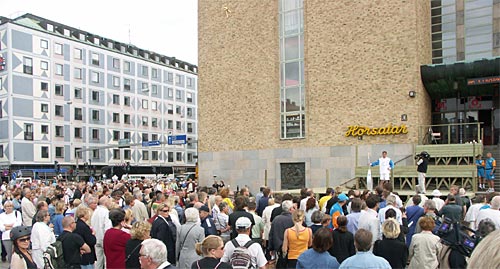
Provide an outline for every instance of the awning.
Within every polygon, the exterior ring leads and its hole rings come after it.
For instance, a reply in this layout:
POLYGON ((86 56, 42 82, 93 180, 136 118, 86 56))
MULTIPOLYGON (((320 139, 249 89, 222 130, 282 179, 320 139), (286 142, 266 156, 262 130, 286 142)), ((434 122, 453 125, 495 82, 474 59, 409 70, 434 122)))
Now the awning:
POLYGON ((457 97, 458 91, 462 97, 469 96, 490 95, 499 89, 499 84, 485 84, 468 86, 466 82, 470 79, 500 76, 500 57, 484 59, 468 62, 460 62, 449 64, 421 65, 421 79, 427 91, 432 99, 450 98, 457 97), (456 81, 457 89, 453 89, 456 81))

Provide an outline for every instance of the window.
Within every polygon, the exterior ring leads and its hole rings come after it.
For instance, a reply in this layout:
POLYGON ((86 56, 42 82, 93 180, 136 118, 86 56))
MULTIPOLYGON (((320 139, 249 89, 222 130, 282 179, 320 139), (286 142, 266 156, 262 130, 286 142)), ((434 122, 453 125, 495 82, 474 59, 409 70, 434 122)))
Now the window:
POLYGON ((59 105, 55 105, 55 116, 61 116, 62 118, 63 114, 63 107, 59 105))
POLYGON ((55 126, 55 136, 58 137, 63 137, 64 133, 63 132, 63 126, 55 126))
POLYGON ((142 102, 142 108, 144 109, 148 109, 148 100, 143 99, 142 102))
POLYGON ((149 151, 145 150, 143 150, 142 153, 142 159, 145 160, 149 160, 149 151))
POLYGON ((192 87, 193 85, 193 78, 187 77, 186 81, 187 87, 192 87))
POLYGON ((159 140, 158 138, 158 134, 152 134, 151 138, 152 136, 152 141, 159 140))
POLYGON ((142 116, 142 126, 148 126, 148 117, 146 116, 142 116))
POLYGON ((120 121, 120 114, 118 113, 113 113, 113 122, 115 123, 119 123, 120 121))
POLYGON ((173 114, 173 105, 172 104, 168 104, 167 106, 168 114, 173 114))
POLYGON ((186 101, 189 103, 193 103, 193 94, 188 92, 186 94, 186 101))
POLYGON ((151 71, 152 75, 151 74, 152 78, 158 78, 158 69, 154 68, 152 68, 152 73, 151 71))
POLYGON ((28 74, 33 74, 33 62, 32 58, 27 57, 23 57, 23 73, 28 74))
POLYGON ((114 93, 113 98, 113 104, 118 105, 120 104, 120 97, 119 95, 115 95, 114 93))
POLYGON ((80 88, 74 88, 74 98, 77 99, 82 99, 82 89, 80 88))
POLYGON ((113 58, 113 68, 119 69, 120 67, 120 60, 116 58, 113 58))
POLYGON ((64 147, 55 147, 55 157, 58 158, 63 158, 64 156, 64 147))
POLYGON ((116 76, 113 76, 113 86, 118 87, 120 86, 120 78, 116 76))
POLYGON ((41 134, 48 134, 49 126, 47 125, 41 125, 41 134))
POLYGON ((124 90, 129 91, 130 91, 131 87, 131 83, 130 79, 126 79, 125 77, 124 82, 124 90))
POLYGON ((54 46, 54 53, 60 55, 64 54, 63 53, 63 45, 59 43, 55 43, 54 46))
POLYGON ((63 96, 63 85, 57 84, 55 86, 54 94, 58 96, 63 96))
POLYGON ((48 49, 48 41, 44 39, 41 39, 40 42, 40 47, 44 49, 48 49))
POLYGON ((182 92, 180 90, 176 90, 176 99, 178 100, 182 99, 182 92))
POLYGON ((131 135, 130 136, 130 132, 124 131, 124 135, 123 138, 126 139, 130 139, 131 135))
POLYGON ((40 86, 41 84, 41 90, 44 91, 48 91, 48 83, 46 82, 41 82, 40 86))
POLYGON ((4 149, 3 145, 0 145, 0 158, 3 158, 4 156, 4 149))
POLYGON ((130 106, 130 97, 128 96, 124 96, 124 105, 126 106, 130 106))
POLYGON ((92 101, 99 102, 99 92, 97 91, 92 91, 92 101))
POLYGON ((74 51, 74 58, 80 60, 82 60, 83 57, 81 56, 83 56, 82 51, 81 49, 75 48, 74 51))
POLYGON ((120 158, 120 150, 118 149, 114 149, 113 152, 113 159, 115 160, 119 160, 120 158))
POLYGON ((74 119, 77 120, 82 120, 82 108, 74 108, 74 119))
POLYGON ((55 74, 61 76, 63 75, 63 65, 61 64, 55 64, 56 70, 55 69, 55 74))
POLYGON ((75 138, 82 138, 82 128, 78 127, 76 127, 75 126, 74 131, 75 138))
POLYGON ((186 111, 187 109, 187 115, 188 117, 192 117, 193 115, 193 108, 189 107, 187 107, 186 111))
POLYGON ((173 89, 172 88, 168 88, 167 90, 167 94, 168 98, 173 98, 173 89))
POLYGON ((91 81, 95 83, 99 83, 100 79, 100 74, 98 72, 92 71, 91 72, 91 81))
POLYGON ((97 129, 92 129, 92 139, 95 140, 99 140, 99 130, 97 129))
POLYGON ((97 121, 99 121, 99 110, 92 110, 92 120, 97 121))
POLYGON ((126 160, 130 160, 131 158, 131 150, 129 149, 125 149, 124 152, 124 159, 126 160))
POLYGON ((173 152, 168 152, 168 162, 173 162, 173 152))
POLYGON ((113 141, 118 141, 120 138, 120 131, 115 131, 117 130, 113 131, 113 141))
POLYGON ((176 129, 178 130, 182 130, 182 122, 178 121, 176 121, 176 129))
POLYGON ((129 72, 131 71, 131 63, 127 61, 124 61, 124 68, 123 66, 124 71, 129 72))
POLYGON ((142 66, 141 70, 141 74, 144 76, 148 76, 148 67, 146 66, 142 66))
POLYGON ((181 152, 177 152, 176 155, 176 161, 183 161, 183 154, 181 152))
POLYGON ((176 75, 175 78, 175 84, 181 86, 182 86, 182 76, 180 75, 176 75))
POLYGON ((48 62, 46 61, 41 61, 40 64, 40 68, 43 70, 48 70, 48 62))
POLYGON ((124 114, 124 123, 126 124, 130 124, 130 115, 128 114, 124 114))
POLYGON ((49 148, 46 146, 42 146, 41 149, 41 158, 49 158, 49 148))
POLYGON ((152 95, 158 95, 158 85, 152 85, 151 91, 152 95))
POLYGON ((80 159, 82 158, 82 148, 75 148, 74 153, 75 158, 80 159))
POLYGON ((74 78, 80 80, 82 79, 82 69, 80 68, 75 68, 74 71, 74 78))
POLYGON ((142 141, 149 141, 149 137, 148 133, 142 133, 142 141))
POLYGON ((193 124, 191 123, 187 123, 187 131, 188 133, 192 133, 193 131, 193 126, 192 128, 193 124))
POLYGON ((158 151, 152 151, 151 154, 152 154, 151 158, 153 161, 157 161, 159 158, 159 156, 158 151))
POLYGON ((173 129, 173 121, 172 120, 168 120, 167 123, 167 128, 169 129, 173 129))
POLYGON ((169 82, 173 82, 173 73, 169 72, 167 74, 167 81, 169 82))
POLYGON ((41 112, 46 113, 48 113, 49 108, 48 104, 43 104, 42 102, 41 107, 41 112))
POLYGON ((100 62, 99 61, 99 54, 95 53, 91 53, 91 64, 94 65, 99 66, 100 62))
POLYGON ((182 112, 181 106, 176 106, 176 114, 181 114, 182 112))
POLYGON ((95 159, 100 159, 100 156, 99 149, 93 149, 92 152, 92 158, 95 159))
POLYGON ((24 124, 24 140, 33 140, 33 124, 24 124))
POLYGON ((158 105, 157 101, 152 101, 151 109, 154 111, 156 111, 158 109, 158 105))

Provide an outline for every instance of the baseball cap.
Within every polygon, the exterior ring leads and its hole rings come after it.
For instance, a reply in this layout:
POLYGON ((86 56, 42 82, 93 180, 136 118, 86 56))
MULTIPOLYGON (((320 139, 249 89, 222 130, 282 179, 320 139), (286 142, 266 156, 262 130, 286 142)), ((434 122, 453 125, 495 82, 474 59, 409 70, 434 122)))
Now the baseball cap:
POLYGON ((240 228, 249 228, 252 224, 249 218, 245 217, 241 217, 239 218, 238 218, 235 225, 237 229, 240 228))
POLYGON ((343 202, 341 201, 347 201, 348 199, 347 195, 343 193, 341 193, 338 197, 339 201, 343 202))
POLYGON ((200 207, 199 210, 200 211, 210 212, 209 208, 207 207, 209 206, 204 205, 200 207))

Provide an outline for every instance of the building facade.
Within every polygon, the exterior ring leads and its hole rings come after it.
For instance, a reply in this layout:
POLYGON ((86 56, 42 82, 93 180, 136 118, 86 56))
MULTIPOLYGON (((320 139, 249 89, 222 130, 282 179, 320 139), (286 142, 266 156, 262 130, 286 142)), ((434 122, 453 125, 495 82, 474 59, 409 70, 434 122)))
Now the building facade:
POLYGON ((414 145, 418 142, 420 126, 431 124, 431 99, 424 87, 419 72, 421 64, 431 64, 431 6, 429 1, 306 1, 299 0, 253 1, 209 1, 199 0, 199 164, 201 184, 209 183, 214 175, 231 185, 248 185, 253 191, 265 184, 276 190, 299 188, 303 186, 317 187, 334 186, 355 177, 355 167, 377 159, 385 149, 393 160, 411 164, 414 158, 405 159, 414 152, 414 145))
POLYGON ((5 64, 0 72, 0 166, 6 169, 52 168, 57 161, 63 168, 83 170, 84 162, 100 168, 106 166, 123 166, 127 163, 133 166, 157 167, 159 173, 162 167, 195 167, 197 151, 197 66, 182 61, 99 36, 30 14, 13 19, 0 17, 0 52, 5 64), (187 144, 167 145, 168 136, 186 135, 187 144))

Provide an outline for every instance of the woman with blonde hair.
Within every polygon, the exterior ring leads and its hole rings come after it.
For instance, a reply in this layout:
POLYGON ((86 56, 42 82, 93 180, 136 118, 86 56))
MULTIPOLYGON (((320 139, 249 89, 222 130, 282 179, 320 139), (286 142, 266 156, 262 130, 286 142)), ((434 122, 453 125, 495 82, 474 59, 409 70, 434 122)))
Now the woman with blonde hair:
POLYGON ((292 215, 292 219, 294 223, 294 226, 285 230, 284 235, 284 239, 282 247, 283 256, 287 257, 287 268, 296 268, 297 260, 301 253, 302 253, 308 249, 308 247, 312 246, 312 230, 309 228, 303 227, 302 224, 305 218, 305 214, 303 210, 295 210, 292 215))
POLYGON ((192 263, 191 269, 232 269, 232 266, 230 264, 220 261, 220 259, 224 254, 224 244, 221 238, 217 236, 213 235, 209 235, 200 243, 196 243, 195 247, 197 255, 203 255, 203 258, 199 260, 192 263))
POLYGON ((373 254, 377 256, 385 258, 390 264, 392 268, 405 268, 407 263, 408 255, 408 249, 405 243, 398 239, 400 232, 400 225, 395 218, 390 218, 386 219, 382 225, 383 239, 375 242, 373 249, 373 254))
POLYGON ((130 231, 132 227, 132 221, 134 220, 133 216, 133 212, 132 209, 128 208, 124 210, 125 212, 125 216, 124 221, 122 225, 122 229, 121 230, 125 232, 129 233, 132 231, 130 231))
POLYGON ((80 206, 76 208, 76 227, 73 233, 79 234, 83 239, 86 244, 90 247, 90 253, 82 254, 81 259, 81 269, 90 269, 94 268, 94 264, 96 260, 95 247, 96 242, 96 238, 87 222, 90 220, 91 209, 85 206, 80 206))
POLYGON ((139 254, 141 243, 146 239, 150 238, 151 223, 145 221, 134 222, 130 231, 131 237, 126 243, 125 252, 126 257, 125 264, 127 269, 137 268, 141 267, 139 260, 139 254))
POLYGON ((219 194, 223 199, 222 201, 226 203, 229 207, 230 211, 231 214, 234 209, 234 206, 231 199, 229 197, 230 192, 229 188, 225 187, 221 189, 219 194))

